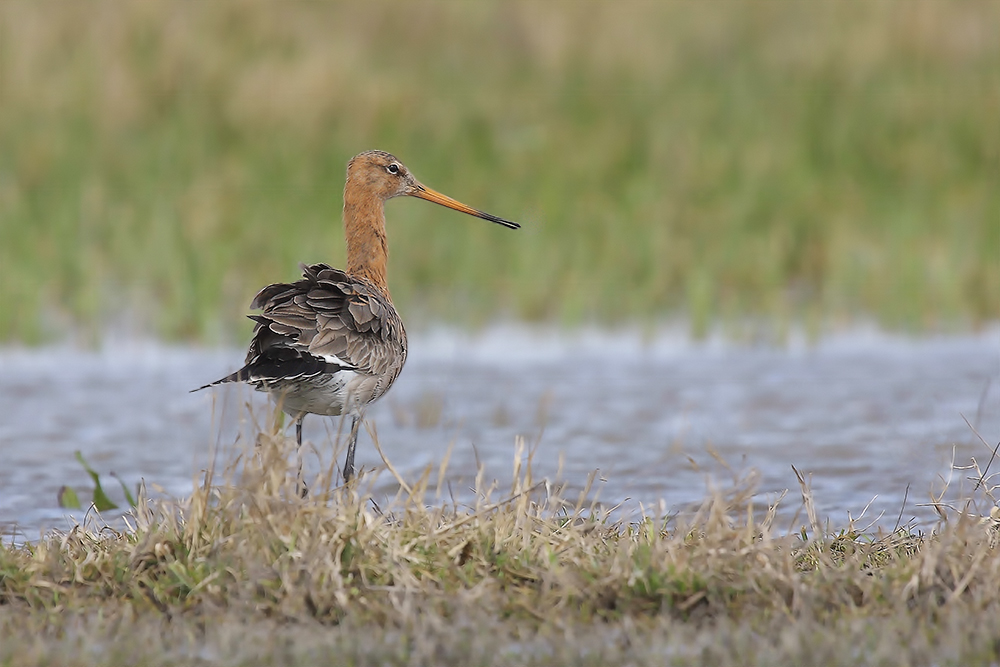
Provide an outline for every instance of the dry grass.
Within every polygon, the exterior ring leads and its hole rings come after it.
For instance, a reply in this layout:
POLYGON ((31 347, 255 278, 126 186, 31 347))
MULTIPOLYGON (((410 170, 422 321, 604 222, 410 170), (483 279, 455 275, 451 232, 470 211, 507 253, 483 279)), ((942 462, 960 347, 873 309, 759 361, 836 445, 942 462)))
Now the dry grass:
POLYGON ((365 478, 347 488, 329 488, 323 476, 313 481, 311 498, 297 498, 285 437, 261 435, 257 448, 238 462, 222 484, 201 486, 187 501, 140 503, 131 530, 79 528, 24 545, 0 547, 0 665, 384 664, 633 664, 637 665, 970 664, 1000 659, 1000 554, 996 522, 958 515, 931 534, 863 534, 850 525, 838 534, 783 535, 772 526, 773 508, 755 506, 749 486, 714 495, 684 516, 651 517, 632 523, 614 522, 585 495, 565 500, 551 483, 534 480, 521 450, 516 458, 512 489, 501 496, 480 482, 473 507, 423 499, 437 494, 435 470, 414 482, 400 481, 400 496, 380 510, 364 493, 365 478))

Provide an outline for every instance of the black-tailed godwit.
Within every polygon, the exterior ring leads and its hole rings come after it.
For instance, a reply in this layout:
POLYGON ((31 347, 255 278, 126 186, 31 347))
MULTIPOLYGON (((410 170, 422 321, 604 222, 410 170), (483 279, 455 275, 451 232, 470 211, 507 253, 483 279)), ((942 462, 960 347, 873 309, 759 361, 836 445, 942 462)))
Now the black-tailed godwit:
POLYGON ((351 430, 343 474, 346 483, 353 476, 356 441, 366 406, 384 395, 402 370, 407 354, 407 339, 403 324, 393 305, 386 280, 387 248, 384 202, 398 196, 414 196, 514 229, 520 224, 474 209, 422 185, 396 157, 383 151, 367 151, 356 156, 348 163, 343 212, 347 251, 347 270, 343 271, 324 264, 302 265, 303 278, 293 283, 272 284, 260 290, 250 305, 263 313, 249 316, 256 324, 244 365, 241 369, 198 390, 228 382, 247 382, 260 391, 268 392, 283 411, 295 419, 297 444, 301 447, 304 415, 352 416, 351 430))

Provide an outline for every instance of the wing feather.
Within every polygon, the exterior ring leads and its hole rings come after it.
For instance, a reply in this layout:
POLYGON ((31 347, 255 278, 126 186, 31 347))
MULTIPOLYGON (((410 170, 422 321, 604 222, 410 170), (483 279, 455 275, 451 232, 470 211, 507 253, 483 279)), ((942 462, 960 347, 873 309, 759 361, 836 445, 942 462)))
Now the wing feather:
POLYGON ((405 331, 388 298, 372 284, 324 264, 303 266, 303 278, 295 282, 270 285, 261 290, 250 306, 263 312, 250 318, 257 322, 247 358, 248 366, 274 347, 288 348, 302 354, 326 360, 334 359, 362 373, 372 375, 386 375, 390 383, 398 374, 405 360, 407 346, 405 331))

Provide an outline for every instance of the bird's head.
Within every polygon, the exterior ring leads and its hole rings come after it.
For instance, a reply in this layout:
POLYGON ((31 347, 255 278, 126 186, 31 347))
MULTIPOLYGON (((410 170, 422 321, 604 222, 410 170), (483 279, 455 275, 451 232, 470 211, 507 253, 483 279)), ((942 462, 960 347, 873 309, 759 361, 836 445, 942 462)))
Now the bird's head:
POLYGON ((483 219, 488 220, 512 229, 520 228, 519 224, 473 208, 433 190, 420 183, 405 166, 393 155, 383 151, 372 150, 362 153, 352 158, 348 164, 347 177, 347 188, 353 187, 372 194, 383 201, 400 196, 414 196, 483 219))

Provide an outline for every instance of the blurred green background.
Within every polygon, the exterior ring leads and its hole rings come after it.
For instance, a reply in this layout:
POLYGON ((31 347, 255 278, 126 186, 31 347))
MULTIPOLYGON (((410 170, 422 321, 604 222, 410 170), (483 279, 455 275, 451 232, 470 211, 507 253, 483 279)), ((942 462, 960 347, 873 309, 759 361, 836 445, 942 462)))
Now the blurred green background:
POLYGON ((1000 3, 991 1, 801 2, 222 2, 7 2, 0 3, 0 341, 39 342, 82 333, 94 340, 119 326, 171 339, 241 342, 251 324, 242 317, 259 286, 296 277, 298 261, 344 264, 340 211, 345 165, 350 156, 372 147, 394 152, 427 184, 469 204, 525 224, 515 233, 414 199, 387 205, 391 250, 389 283, 405 320, 415 328, 437 319, 473 327, 501 318, 560 323, 654 323, 676 317, 690 322, 694 335, 761 322, 778 333, 797 323, 815 332, 866 318, 903 330, 968 330, 1000 316, 1000 3))

